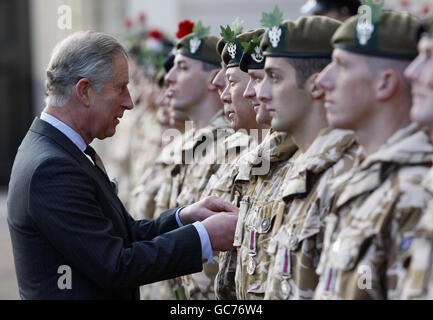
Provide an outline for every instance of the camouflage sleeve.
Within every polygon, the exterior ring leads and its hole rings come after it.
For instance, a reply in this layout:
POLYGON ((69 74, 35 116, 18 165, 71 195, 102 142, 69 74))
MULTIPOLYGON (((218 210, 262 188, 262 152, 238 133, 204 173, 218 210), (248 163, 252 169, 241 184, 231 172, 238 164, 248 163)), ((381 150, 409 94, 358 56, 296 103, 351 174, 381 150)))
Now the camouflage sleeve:
POLYGON ((397 299, 400 285, 401 287, 407 270, 407 258, 415 236, 415 231, 427 207, 430 196, 421 185, 421 180, 423 176, 423 170, 419 168, 412 168, 399 171, 399 181, 400 194, 391 216, 391 220, 389 226, 390 230, 389 243, 389 252, 386 270, 386 293, 388 299, 397 299))
POLYGON ((219 269, 217 274, 215 278, 215 283, 214 285, 216 298, 219 300, 236 300, 236 293, 235 276, 237 260, 237 249, 233 248, 232 250, 225 252, 221 252, 219 258, 219 269))
POLYGON ((424 213, 415 229, 414 236, 405 237, 401 240, 400 248, 403 252, 400 258, 401 273, 402 275, 397 283, 394 299, 433 299, 433 276, 432 272, 433 260, 433 228, 432 224, 433 218, 433 201, 430 200, 424 213))

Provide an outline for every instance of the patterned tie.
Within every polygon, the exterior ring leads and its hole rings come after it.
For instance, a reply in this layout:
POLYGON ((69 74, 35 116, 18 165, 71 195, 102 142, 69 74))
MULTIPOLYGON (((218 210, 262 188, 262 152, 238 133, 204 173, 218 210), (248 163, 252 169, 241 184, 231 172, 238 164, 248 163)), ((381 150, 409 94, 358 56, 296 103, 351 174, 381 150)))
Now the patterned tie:
POLYGON ((84 152, 86 154, 89 156, 90 156, 96 167, 100 169, 101 171, 106 177, 109 180, 106 170, 101 158, 100 157, 93 148, 89 145, 84 152))

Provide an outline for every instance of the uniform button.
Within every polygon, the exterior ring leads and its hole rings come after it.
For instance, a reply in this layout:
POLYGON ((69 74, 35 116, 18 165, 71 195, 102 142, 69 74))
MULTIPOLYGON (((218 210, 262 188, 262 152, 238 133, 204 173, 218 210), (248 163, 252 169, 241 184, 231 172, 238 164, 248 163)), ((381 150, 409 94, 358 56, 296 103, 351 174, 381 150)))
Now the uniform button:
POLYGON ((293 237, 290 241, 289 244, 292 249, 295 249, 298 243, 298 241, 297 237, 293 237))
POLYGON ((262 220, 261 225, 263 232, 265 232, 269 229, 270 225, 270 219, 268 218, 266 218, 262 220))

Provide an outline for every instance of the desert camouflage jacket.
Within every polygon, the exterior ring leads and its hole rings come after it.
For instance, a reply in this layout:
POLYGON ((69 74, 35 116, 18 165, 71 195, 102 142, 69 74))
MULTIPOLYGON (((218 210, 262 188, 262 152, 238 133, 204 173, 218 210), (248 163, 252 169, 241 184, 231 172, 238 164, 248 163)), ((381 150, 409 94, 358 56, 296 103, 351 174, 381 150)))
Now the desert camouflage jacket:
POLYGON ((220 269, 215 282, 216 290, 218 297, 224 299, 263 299, 264 291, 261 281, 266 278, 265 270, 267 265, 263 247, 266 243, 272 229, 272 214, 274 210, 274 197, 288 168, 289 160, 298 149, 286 133, 271 131, 257 148, 246 154, 238 161, 238 173, 236 177, 234 186, 238 191, 236 196, 240 201, 240 211, 234 239, 234 249, 220 257, 220 269))
POLYGON ((396 295, 396 289, 403 271, 401 256, 409 249, 413 236, 414 230, 429 197, 421 185, 423 177, 427 174, 433 153, 433 147, 426 131, 420 129, 415 123, 398 131, 376 152, 369 156, 361 162, 361 147, 353 169, 335 180, 332 186, 337 194, 333 212, 326 219, 324 246, 317 271, 320 276, 314 299, 393 299, 396 295))
POLYGON ((430 196, 426 209, 417 227, 416 227, 414 236, 407 254, 402 257, 402 264, 406 267, 404 276, 399 284, 398 294, 396 298, 403 299, 424 299, 433 300, 433 170, 431 168, 423 182, 423 186, 430 196))
POLYGON ((280 191, 280 197, 284 209, 278 213, 275 218, 273 234, 267 249, 267 253, 271 259, 266 286, 265 299, 312 299, 318 280, 316 271, 323 243, 324 219, 329 213, 335 195, 328 186, 330 181, 351 169, 354 163, 357 146, 353 132, 339 129, 323 129, 307 151, 298 157, 284 179, 283 186, 280 191))

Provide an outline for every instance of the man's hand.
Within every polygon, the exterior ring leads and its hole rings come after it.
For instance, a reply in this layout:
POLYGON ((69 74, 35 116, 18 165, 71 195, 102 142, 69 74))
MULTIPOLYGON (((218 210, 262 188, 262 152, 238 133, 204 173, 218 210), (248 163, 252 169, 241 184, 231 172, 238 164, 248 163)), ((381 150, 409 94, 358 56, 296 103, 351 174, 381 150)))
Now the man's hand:
POLYGON ((234 233, 235 233, 238 216, 237 213, 229 213, 223 212, 212 216, 202 222, 208 233, 213 251, 227 251, 233 249, 234 233))
POLYGON ((185 208, 179 213, 179 217, 184 225, 190 224, 198 221, 202 221, 218 213, 223 212, 234 214, 237 216, 238 211, 237 207, 214 196, 212 196, 204 199, 185 208))

